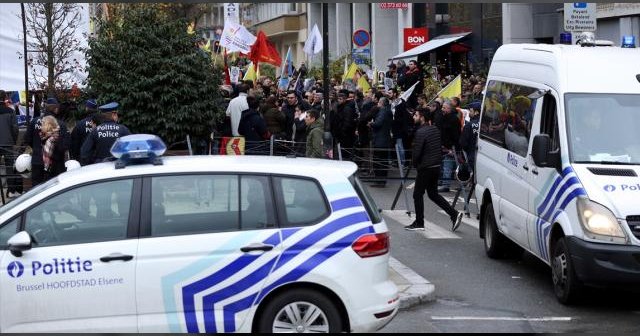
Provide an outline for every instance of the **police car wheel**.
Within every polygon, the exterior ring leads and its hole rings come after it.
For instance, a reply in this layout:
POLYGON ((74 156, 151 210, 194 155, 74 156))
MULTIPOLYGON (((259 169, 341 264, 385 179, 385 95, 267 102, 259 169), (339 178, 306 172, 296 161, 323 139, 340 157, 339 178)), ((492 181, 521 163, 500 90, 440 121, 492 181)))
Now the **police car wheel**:
POLYGON ((565 304, 570 304, 575 302, 580 295, 582 289, 582 285, 577 278, 573 267, 573 263, 566 247, 565 237, 560 237, 554 245, 553 254, 551 259, 552 277, 555 295, 560 303, 565 304))
POLYGON ((507 243, 505 237, 498 231, 494 211, 491 201, 485 206, 484 224, 484 243, 485 249, 487 256, 494 259, 499 258, 504 256, 505 251, 507 243))
POLYGON ((324 295, 316 291, 305 289, 294 289, 283 293, 276 297, 268 303, 258 323, 258 332, 263 333, 270 333, 313 332, 335 333, 342 332, 342 322, 334 303, 324 295))

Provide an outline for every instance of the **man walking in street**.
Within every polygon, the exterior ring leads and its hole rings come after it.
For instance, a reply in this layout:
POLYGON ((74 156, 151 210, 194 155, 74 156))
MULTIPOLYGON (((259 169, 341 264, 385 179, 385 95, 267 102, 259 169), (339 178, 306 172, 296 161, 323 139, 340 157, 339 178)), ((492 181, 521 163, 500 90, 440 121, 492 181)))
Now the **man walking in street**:
POLYGON ((442 144, 440 136, 440 132, 436 126, 428 125, 424 111, 418 111, 414 116, 414 122, 421 126, 416 132, 413 144, 413 165, 417 170, 417 175, 413 195, 416 214, 416 220, 404 229, 412 231, 419 230, 424 230, 424 201, 423 197, 426 190, 429 198, 448 214, 452 223, 452 231, 455 231, 459 226, 461 222, 463 214, 455 210, 442 196, 438 194, 437 184, 440 173, 440 167, 442 155, 442 144))

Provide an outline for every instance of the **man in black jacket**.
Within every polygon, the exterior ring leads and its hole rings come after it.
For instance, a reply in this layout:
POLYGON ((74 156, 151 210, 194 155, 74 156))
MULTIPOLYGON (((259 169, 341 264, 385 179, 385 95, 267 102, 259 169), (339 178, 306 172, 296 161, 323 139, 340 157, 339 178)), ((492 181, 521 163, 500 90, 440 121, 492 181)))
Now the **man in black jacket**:
POLYGON ((441 208, 449 215, 452 222, 452 231, 454 231, 459 227, 463 215, 452 207, 442 196, 438 194, 437 184, 440 173, 440 168, 442 153, 442 144, 440 136, 440 132, 436 126, 428 125, 424 111, 421 110, 414 114, 414 121, 421 126, 416 132, 413 144, 413 165, 417 170, 418 173, 416 178, 413 195, 416 214, 416 220, 404 229, 412 231, 419 230, 424 230, 424 201, 423 197, 426 190, 429 199, 441 208))

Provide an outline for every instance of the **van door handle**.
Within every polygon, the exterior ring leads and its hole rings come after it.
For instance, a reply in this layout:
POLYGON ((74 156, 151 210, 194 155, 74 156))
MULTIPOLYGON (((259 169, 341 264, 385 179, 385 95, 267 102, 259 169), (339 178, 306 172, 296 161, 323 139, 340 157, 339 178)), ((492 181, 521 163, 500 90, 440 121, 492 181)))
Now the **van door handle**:
POLYGON ((100 260, 103 262, 108 262, 112 261, 121 260, 126 262, 132 260, 134 256, 130 255, 126 255, 118 253, 115 253, 110 255, 101 257, 100 260))
POLYGON ((538 170, 536 169, 532 169, 532 173, 535 175, 538 175, 538 170))
POLYGON ((240 248, 241 251, 244 252, 258 251, 262 251, 266 252, 271 250, 275 247, 273 245, 259 244, 250 244, 250 245, 240 248))
POLYGON ((525 170, 528 171, 529 171, 529 168, 526 163, 521 167, 525 170))

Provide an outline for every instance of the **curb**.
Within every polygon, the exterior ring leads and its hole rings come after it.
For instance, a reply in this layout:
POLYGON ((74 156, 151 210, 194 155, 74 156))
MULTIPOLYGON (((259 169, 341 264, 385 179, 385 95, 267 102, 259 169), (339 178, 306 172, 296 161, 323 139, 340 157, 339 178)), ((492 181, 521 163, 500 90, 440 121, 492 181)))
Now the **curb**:
POLYGON ((399 310, 405 310, 417 305, 427 303, 435 300, 435 286, 426 279, 416 273, 410 268, 406 266, 393 257, 390 257, 389 262, 390 270, 395 271, 401 279, 395 283, 398 287, 400 299, 399 310))

